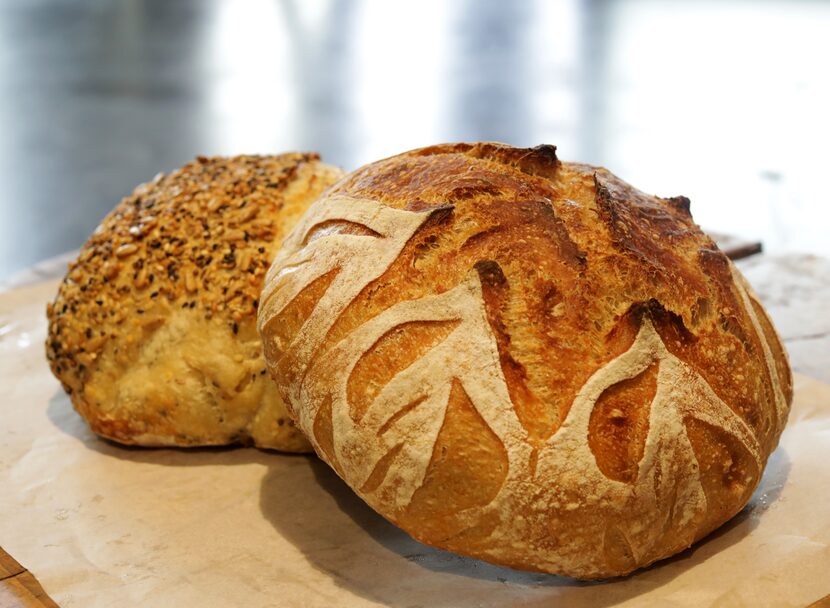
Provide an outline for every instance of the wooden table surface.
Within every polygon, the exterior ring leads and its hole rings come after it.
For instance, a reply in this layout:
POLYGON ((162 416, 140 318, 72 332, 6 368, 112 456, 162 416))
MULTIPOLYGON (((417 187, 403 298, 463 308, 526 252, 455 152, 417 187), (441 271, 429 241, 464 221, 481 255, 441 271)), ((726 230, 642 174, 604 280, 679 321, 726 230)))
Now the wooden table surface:
POLYGON ((29 608, 33 607, 54 608, 58 606, 46 593, 33 575, 0 547, 0 608, 29 608))
MULTIPOLYGON (((794 370, 830 383, 830 260, 807 255, 797 256, 776 256, 754 255, 737 263, 770 312, 787 347, 794 370)), ((0 608, 54 607, 58 606, 46 593, 33 575, 0 547, 0 608)), ((751 243, 735 242, 718 240, 735 259, 757 251, 751 243)), ((810 604, 808 608, 830 608, 830 578, 828 578, 828 595, 810 604)))

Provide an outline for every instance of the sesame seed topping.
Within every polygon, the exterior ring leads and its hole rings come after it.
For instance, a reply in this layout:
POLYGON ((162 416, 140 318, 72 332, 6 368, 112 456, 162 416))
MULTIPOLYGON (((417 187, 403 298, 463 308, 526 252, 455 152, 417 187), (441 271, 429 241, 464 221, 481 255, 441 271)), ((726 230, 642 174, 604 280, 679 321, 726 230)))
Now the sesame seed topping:
POLYGON ((285 204, 282 188, 287 185, 302 165, 320 160, 314 154, 288 154, 269 157, 244 156, 227 159, 202 157, 170 174, 157 176, 153 182, 141 185, 105 218, 81 250, 78 260, 71 264, 54 303, 48 307, 49 331, 46 354, 56 375, 71 394, 82 395, 88 370, 98 365, 98 359, 112 340, 111 352, 123 357, 144 338, 144 333, 172 309, 192 310, 206 320, 221 314, 235 334, 255 325, 259 294, 272 255, 285 231, 279 215, 285 204), (140 324, 131 319, 134 315, 144 316, 140 324))

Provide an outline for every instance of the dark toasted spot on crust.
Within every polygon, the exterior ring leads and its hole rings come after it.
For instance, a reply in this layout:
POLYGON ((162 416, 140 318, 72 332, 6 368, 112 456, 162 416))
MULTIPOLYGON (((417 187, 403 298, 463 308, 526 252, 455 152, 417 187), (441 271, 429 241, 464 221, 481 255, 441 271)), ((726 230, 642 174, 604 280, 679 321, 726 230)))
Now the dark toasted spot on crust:
POLYGON ((556 154, 556 146, 547 144, 540 145, 530 149, 519 148, 492 142, 445 144, 423 148, 409 153, 418 156, 431 156, 445 154, 462 154, 473 158, 491 161, 507 166, 514 167, 526 174, 550 178, 554 176, 559 164, 556 154))
POLYGON ((563 296, 554 283, 549 281, 543 281, 542 291, 541 289, 542 296, 540 300, 539 312, 543 316, 561 316, 557 313, 563 312, 556 310, 558 306, 563 303, 563 296))
POLYGON ((455 207, 450 204, 442 204, 425 209, 429 214, 429 218, 419 227, 419 231, 431 228, 438 225, 444 224, 451 221, 455 207))
POLYGON ((552 179, 560 165, 556 155, 556 147, 552 145, 541 145, 534 148, 518 159, 516 165, 521 170, 527 174, 540 176, 552 179))
POLYGON ((684 196, 671 197, 673 198, 664 199, 666 202, 679 211, 683 212, 691 218, 690 199, 684 196))
POLYGON ((473 266, 478 273, 483 287, 505 289, 509 287, 507 280, 501 268, 498 263, 492 260, 480 260, 473 266))

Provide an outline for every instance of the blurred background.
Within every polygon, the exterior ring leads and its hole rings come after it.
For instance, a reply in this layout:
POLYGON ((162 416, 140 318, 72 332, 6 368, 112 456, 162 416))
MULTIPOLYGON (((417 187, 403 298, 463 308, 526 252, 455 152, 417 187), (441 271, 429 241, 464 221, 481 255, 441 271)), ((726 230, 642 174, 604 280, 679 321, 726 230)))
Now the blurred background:
POLYGON ((201 154, 273 153, 291 150, 318 150, 325 160, 349 168, 411 148, 444 141, 495 140, 521 146, 555 143, 562 159, 603 165, 644 191, 665 196, 689 195, 696 220, 706 229, 762 240, 766 251, 830 254, 830 191, 825 184, 830 136, 830 2, 799 0, 532 0, 509 2, 494 0, 0 0, 0 280, 45 258, 79 247, 106 212, 134 187, 201 154))

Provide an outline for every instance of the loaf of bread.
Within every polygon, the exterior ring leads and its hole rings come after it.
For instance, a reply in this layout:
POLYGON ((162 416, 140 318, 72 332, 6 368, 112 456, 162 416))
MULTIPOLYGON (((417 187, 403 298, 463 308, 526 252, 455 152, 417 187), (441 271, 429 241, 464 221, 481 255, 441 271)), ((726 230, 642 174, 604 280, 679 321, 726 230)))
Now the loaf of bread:
POLYGON ((769 318, 738 271, 691 219, 688 199, 647 196, 601 168, 558 162, 553 145, 526 149, 483 143, 442 145, 410 152, 357 169, 314 204, 285 242, 266 278, 258 320, 267 364, 290 410, 320 456, 376 511, 424 543, 507 566, 585 578, 619 576, 683 550, 734 516, 746 504, 785 425, 793 392, 788 360, 769 318))
POLYGON ((256 328, 256 312, 264 276, 283 238, 316 197, 343 176, 339 170, 321 163, 316 154, 286 154, 282 156, 202 158, 138 188, 109 214, 82 248, 48 310, 49 330, 46 348, 51 368, 94 432, 121 443, 148 446, 204 446, 242 442, 287 451, 309 451, 308 443, 295 427, 266 372, 256 328))

